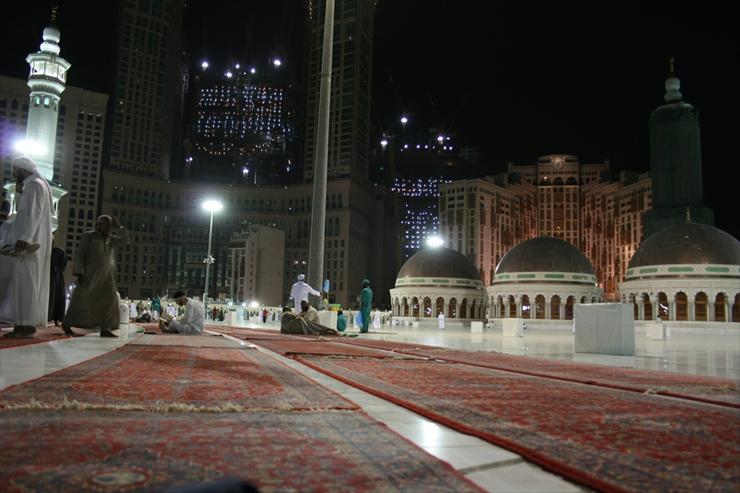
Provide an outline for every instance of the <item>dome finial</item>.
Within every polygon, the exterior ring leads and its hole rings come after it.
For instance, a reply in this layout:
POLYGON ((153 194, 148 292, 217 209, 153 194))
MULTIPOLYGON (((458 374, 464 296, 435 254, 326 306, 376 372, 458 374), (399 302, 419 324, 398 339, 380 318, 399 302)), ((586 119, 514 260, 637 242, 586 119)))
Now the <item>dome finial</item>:
POLYGON ((56 23, 57 16, 59 5, 54 2, 52 2, 51 7, 51 20, 50 24, 55 27, 56 23))
POLYGON ((680 91, 680 81, 675 73, 675 57, 669 57, 669 76, 665 82, 665 86, 666 92, 664 96, 666 103, 682 102, 682 95, 680 91))

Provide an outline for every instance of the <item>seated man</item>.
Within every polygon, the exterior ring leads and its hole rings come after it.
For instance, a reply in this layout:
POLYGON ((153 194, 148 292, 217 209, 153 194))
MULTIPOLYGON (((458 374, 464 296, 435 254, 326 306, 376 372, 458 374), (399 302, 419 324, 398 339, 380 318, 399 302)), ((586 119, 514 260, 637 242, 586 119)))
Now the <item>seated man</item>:
POLYGON ((307 300, 301 300, 301 312, 296 316, 290 313, 284 313, 281 322, 281 333, 292 334, 321 335, 339 335, 338 331, 332 328, 326 327, 320 324, 318 311, 309 304, 307 300))
POLYGON ((188 298, 184 292, 178 291, 173 296, 177 304, 185 307, 183 315, 179 319, 172 319, 171 321, 159 320, 160 330, 164 333, 191 335, 199 335, 204 331, 205 315, 204 305, 199 301, 188 298))
POLYGON ((343 332, 346 330, 347 324, 347 316, 343 314, 345 313, 340 309, 338 312, 337 317, 337 329, 339 332, 343 332))

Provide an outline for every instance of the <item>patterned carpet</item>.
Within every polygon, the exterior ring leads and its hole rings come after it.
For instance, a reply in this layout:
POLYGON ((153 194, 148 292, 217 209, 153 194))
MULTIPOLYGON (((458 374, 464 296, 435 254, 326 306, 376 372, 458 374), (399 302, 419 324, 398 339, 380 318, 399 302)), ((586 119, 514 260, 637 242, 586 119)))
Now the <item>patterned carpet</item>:
POLYGON ((318 341, 310 340, 297 341, 293 340, 281 340, 277 339, 271 340, 258 339, 252 341, 257 345, 286 356, 299 355, 326 355, 352 357, 393 358, 395 354, 384 351, 356 346, 345 345, 325 340, 318 341))
POLYGON ((263 492, 481 492, 478 488, 463 478, 447 465, 400 438, 388 429, 359 412, 187 414, 162 414, 127 412, 52 412, 6 411, 0 413, 3 424, 3 450, 0 456, 0 491, 5 493, 78 492, 151 492, 174 486, 211 480, 225 476, 237 476, 254 484, 263 492))
POLYGON ((313 368, 403 406, 462 432, 472 434, 509 449, 554 472, 599 491, 697 491, 735 491, 740 481, 740 412, 730 408, 529 376, 466 365, 426 360, 382 360, 367 358, 343 359, 305 356, 298 359, 313 368))
POLYGON ((214 335, 206 334, 189 336, 191 335, 155 334, 143 334, 131 342, 132 345, 157 346, 173 346, 196 347, 223 348, 238 348, 243 347, 240 343, 223 337, 219 335, 214 335))
POLYGON ((202 406, 238 406, 248 410, 261 409, 354 409, 356 406, 323 387, 317 385, 294 370, 264 354, 252 349, 239 349, 141 346, 129 345, 83 363, 0 392, 0 408, 13 404, 27 404, 34 401, 53 406, 63 406, 65 400, 78 402, 98 408, 102 406, 140 406, 147 409, 181 405, 202 406))
POLYGON ((455 350, 428 346, 424 347, 414 344, 356 339, 340 342, 362 347, 384 349, 407 354, 513 372, 562 380, 622 389, 629 391, 654 393, 736 407, 740 409, 740 387, 737 381, 714 377, 679 374, 665 371, 643 370, 608 366, 526 356, 510 355, 492 352, 455 350))
MULTIPOLYGON (((47 342, 55 340, 70 338, 64 334, 61 327, 55 327, 51 325, 45 328, 38 329, 33 339, 17 339, 4 337, 0 337, 0 350, 5 349, 47 342)), ((2 335, 9 334, 13 329, 9 327, 2 330, 2 335)), ((79 330, 78 332, 85 335, 96 332, 96 331, 79 330)))

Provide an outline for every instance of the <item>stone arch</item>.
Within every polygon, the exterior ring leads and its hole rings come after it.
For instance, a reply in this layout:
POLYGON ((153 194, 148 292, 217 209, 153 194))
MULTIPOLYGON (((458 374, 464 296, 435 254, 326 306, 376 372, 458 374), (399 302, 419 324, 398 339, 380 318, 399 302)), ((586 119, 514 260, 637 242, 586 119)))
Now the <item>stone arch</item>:
POLYGON ((440 314, 444 314, 444 298, 440 297, 439 296, 436 300, 435 305, 435 311, 434 316, 436 317, 440 315, 440 314))
POLYGON ((529 319, 531 316, 531 310, 530 301, 528 295, 522 295, 521 300, 521 318, 529 319))
POLYGON ((394 301, 394 303, 393 312, 394 316, 400 316, 400 306, 399 299, 397 296, 394 301))
POLYGON ((453 298, 450 299, 448 309, 447 317, 450 318, 457 318, 457 299, 453 297, 453 298))
POLYGON ((473 299, 471 305, 470 312, 470 316, 469 318, 473 319, 478 317, 477 309, 478 311, 479 304, 476 299, 473 299))
POLYGON ((516 300, 514 296, 509 294, 508 298, 509 302, 509 311, 506 315, 507 318, 515 318, 518 316, 517 313, 517 309, 516 300))
POLYGON ((550 306, 550 318, 556 320, 560 320, 560 315, 561 299, 559 295, 556 294, 551 297, 550 306))
POLYGON ((594 295, 591 299, 591 303, 597 303, 597 301, 601 301, 596 297, 594 295))
POLYGON ((573 295, 569 295, 566 300, 565 311, 565 319, 568 320, 572 320, 573 318, 573 309, 575 302, 575 298, 573 295))
POLYGON ((545 319, 546 317, 545 308, 546 310, 546 303, 544 295, 540 294, 535 297, 534 310, 534 317, 532 318, 539 319, 545 319))
POLYGON ((642 293, 643 309, 643 316, 644 320, 652 320, 655 318, 653 314, 653 307, 652 302, 650 296, 646 293, 642 293))
POLYGON ((623 302, 627 302, 632 304, 633 306, 633 320, 639 320, 639 307, 637 301, 637 295, 633 293, 630 293, 627 298, 628 299, 623 299, 623 302))
POLYGON ((688 299, 687 295, 683 291, 679 291, 675 296, 674 301, 675 311, 675 315, 674 319, 678 321, 689 321, 688 306, 688 299))
POLYGON ((408 300, 405 296, 402 299, 402 313, 404 317, 408 317, 409 315, 409 307, 408 300))
POLYGON ((468 310, 467 303, 467 298, 463 298, 460 305, 460 318, 464 319, 468 318, 467 314, 468 310))
POLYGON ((505 305, 503 301, 503 296, 498 296, 496 301, 498 308, 497 313, 498 311, 498 317, 500 318, 504 318, 508 316, 509 315, 505 313, 505 305))
POLYGON ((716 295, 715 299, 714 310, 714 320, 717 321, 726 322, 726 302, 727 298, 725 293, 721 292, 716 295))
POLYGON ((735 295, 734 300, 732 307, 732 317, 731 315, 732 322, 740 322, 740 293, 739 293, 735 295))
POLYGON ((694 300, 694 315, 693 320, 698 321, 709 321, 708 302, 708 297, 706 293, 700 291, 695 295, 694 300))
POLYGON ((432 315, 432 303, 431 298, 427 296, 428 297, 424 297, 423 302, 423 311, 422 316, 425 317, 431 317, 432 315))
POLYGON ((657 295, 658 301, 658 308, 656 316, 658 318, 665 321, 669 320, 669 308, 667 295, 663 292, 659 292, 657 295))
POLYGON ((582 296, 580 302, 580 304, 583 304, 588 303, 587 297, 586 296, 582 296))
POLYGON ((419 317, 420 309, 419 305, 419 301, 417 297, 413 297, 412 300, 412 316, 415 317, 419 317))

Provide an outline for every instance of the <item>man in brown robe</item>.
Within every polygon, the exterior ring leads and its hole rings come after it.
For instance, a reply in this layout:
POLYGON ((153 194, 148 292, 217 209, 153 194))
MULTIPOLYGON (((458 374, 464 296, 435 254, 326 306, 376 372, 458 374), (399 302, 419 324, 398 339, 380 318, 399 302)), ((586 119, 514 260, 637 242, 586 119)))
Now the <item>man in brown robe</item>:
POLYGON ((301 300, 301 313, 296 316, 289 312, 284 311, 281 323, 281 333, 288 334, 325 335, 340 335, 336 329, 323 326, 319 322, 319 316, 317 311, 309 304, 307 300, 301 300))
POLYGON ((116 282, 116 251, 117 247, 128 242, 128 236, 116 218, 106 215, 98 217, 96 230, 87 232, 82 236, 74 267, 73 273, 77 278, 77 286, 74 291, 62 325, 64 332, 69 335, 78 335, 71 330, 72 326, 90 329, 101 328, 100 337, 118 337, 110 331, 119 329, 119 306, 116 282))

